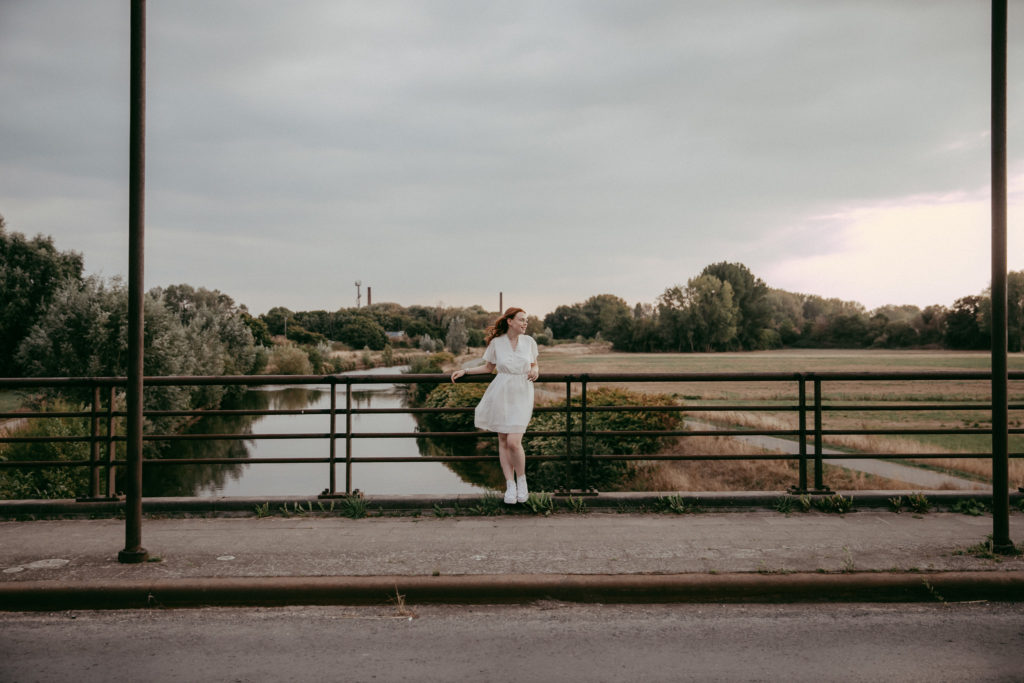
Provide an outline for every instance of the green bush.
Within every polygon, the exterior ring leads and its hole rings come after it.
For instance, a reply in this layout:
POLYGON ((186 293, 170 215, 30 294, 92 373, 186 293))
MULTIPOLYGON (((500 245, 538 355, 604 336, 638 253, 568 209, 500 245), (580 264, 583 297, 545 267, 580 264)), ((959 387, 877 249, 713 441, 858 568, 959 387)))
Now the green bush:
POLYGON ((293 346, 277 346, 272 349, 266 370, 268 374, 297 375, 313 375, 313 369, 307 354, 303 349, 293 346))
MULTIPOLYGON (((412 357, 408 362, 409 368, 406 373, 413 374, 438 374, 443 372, 444 365, 453 361, 455 357, 449 352, 440 352, 427 355, 420 355, 412 357)), ((436 387, 445 386, 444 384, 439 385, 423 383, 408 385, 412 402, 417 405, 422 404, 426 401, 428 396, 436 387)), ((482 396, 482 389, 480 395, 482 396)))
MULTIPOLYGON (((665 445, 665 437, 623 435, 598 437, 589 435, 591 431, 675 430, 681 422, 681 414, 677 412, 657 412, 628 411, 624 412, 600 412, 588 414, 588 452, 592 454, 630 455, 655 453, 665 445)), ((568 484, 574 488, 582 475, 578 458, 582 441, 577 437, 572 438, 573 461, 568 467, 564 460, 528 462, 527 471, 533 490, 554 491, 568 484)), ((563 456, 565 452, 565 412, 535 412, 529 431, 559 431, 559 436, 525 436, 524 445, 527 455, 548 455, 563 456)), ((476 407, 487 385, 450 383, 430 388, 420 405, 427 408, 476 407)), ((668 396, 653 396, 620 389, 597 389, 588 393, 588 406, 652 406, 673 405, 674 401, 668 396)), ((589 485, 604 490, 616 489, 633 474, 635 465, 630 461, 591 461, 587 472, 589 485)), ((474 414, 468 411, 459 413, 427 413, 418 417, 422 432, 474 431, 474 414)), ((496 442, 492 439, 449 439, 445 449, 454 454, 496 453, 496 442)), ((573 413, 572 432, 578 435, 582 424, 577 413, 573 413)), ((565 401, 543 405, 565 410, 565 401)), ((578 397, 572 399, 572 405, 578 407, 580 402, 578 397)))
MULTIPOLYGON (((0 499, 58 499, 79 497, 89 494, 89 470, 83 466, 44 469, 0 469, 0 499)), ((10 461, 52 460, 61 461, 88 461, 90 448, 88 442, 51 442, 47 443, 18 443, 6 444, 0 447, 0 460, 10 461)), ((41 437, 83 436, 89 434, 88 418, 40 418, 31 420, 26 428, 18 432, 18 436, 41 437)), ((53 411, 70 412, 83 410, 82 406, 57 401, 48 407, 53 411)))

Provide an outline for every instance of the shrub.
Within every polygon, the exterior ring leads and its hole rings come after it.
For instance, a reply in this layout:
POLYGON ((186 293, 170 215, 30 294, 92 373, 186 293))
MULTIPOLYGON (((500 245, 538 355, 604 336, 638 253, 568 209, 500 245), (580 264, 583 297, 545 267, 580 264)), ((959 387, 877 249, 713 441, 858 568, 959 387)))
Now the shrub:
MULTIPOLYGON (((601 412, 588 414, 588 431, 674 430, 681 422, 681 413, 627 411, 623 412, 601 412)), ((568 466, 564 460, 528 462, 527 471, 534 489, 552 491, 567 484, 574 485, 582 475, 579 459, 580 439, 572 438, 573 461, 568 466)), ((654 453, 661 449, 666 441, 664 437, 627 435, 620 436, 588 437, 588 451, 592 454, 628 455, 654 453)), ((431 408, 475 407, 487 387, 482 384, 439 384, 427 392, 420 405, 431 408)), ((588 406, 673 405, 673 400, 667 396, 652 396, 619 389, 597 389, 588 394, 588 406)), ((633 474, 635 467, 631 461, 591 461, 587 472, 589 485, 602 489, 614 489, 633 474)), ((469 411, 460 413, 429 413, 419 416, 421 431, 459 431, 470 432, 474 430, 473 413, 469 411)), ((528 436, 523 440, 527 455, 565 455, 565 436, 528 436)), ((565 432, 565 412, 535 412, 530 427, 532 432, 543 431, 565 432)), ((494 453, 497 445, 493 439, 480 440, 450 439, 446 449, 453 453, 470 455, 481 451, 494 453)), ((579 435, 581 424, 578 414, 573 414, 572 432, 579 435)), ((565 401, 544 405, 564 409, 565 401)), ((573 406, 579 406, 579 397, 573 399, 573 406)))
POLYGON ((267 374, 300 375, 309 375, 314 373, 307 353, 300 348, 293 346, 276 346, 271 352, 266 369, 267 374))
MULTIPOLYGON (((587 421, 588 430, 587 449, 590 454, 634 455, 658 452, 666 443, 666 437, 624 435, 595 437, 588 434, 593 431, 648 431, 677 429, 681 421, 681 414, 674 412, 625 411, 589 413, 587 421)), ((573 461, 568 470, 564 460, 529 463, 527 469, 539 489, 554 490, 566 484, 567 477, 570 484, 577 483, 582 475, 581 466, 577 458, 581 444, 578 438, 572 440, 573 461)), ((648 395, 621 389, 602 388, 588 392, 588 406, 653 406, 674 405, 673 398, 663 395, 648 395)), ((634 461, 590 461, 587 473, 589 486, 605 490, 617 488, 624 481, 633 475, 636 467, 634 461)), ((546 455, 565 455, 565 436, 528 437, 524 441, 527 454, 546 455)), ((565 431, 565 414, 561 412, 535 413, 530 427, 532 431, 565 431)), ((578 434, 581 427, 580 415, 573 413, 572 432, 578 434)), ((545 405, 565 409, 565 400, 545 405)), ((579 397, 574 397, 571 405, 579 407, 579 397)))
MULTIPOLYGON (((52 499, 73 498, 86 495, 89 491, 89 469, 84 467, 23 470, 7 469, 0 470, 0 499, 32 499, 39 498, 52 499)), ((90 446, 85 442, 50 442, 46 443, 11 443, 0 447, 0 460, 11 461, 46 460, 73 461, 88 461, 90 446)), ((19 436, 41 437, 83 436, 89 433, 88 418, 33 418, 27 427, 19 432, 19 436)), ((53 411, 70 412, 82 410, 82 406, 70 404, 58 399, 50 407, 53 411)))

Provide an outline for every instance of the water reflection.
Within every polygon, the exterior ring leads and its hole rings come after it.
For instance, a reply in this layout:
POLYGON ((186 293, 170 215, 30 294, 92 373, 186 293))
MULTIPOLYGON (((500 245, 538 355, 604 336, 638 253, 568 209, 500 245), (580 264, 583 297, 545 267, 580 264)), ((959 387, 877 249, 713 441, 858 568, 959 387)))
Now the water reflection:
MULTIPOLYGON (((318 494, 329 486, 329 463, 245 464, 230 465, 153 466, 144 469, 143 496, 305 496, 318 494)), ((441 463, 354 463, 352 487, 369 494, 454 494, 483 492, 493 482, 486 472, 491 463, 460 463, 452 469, 441 463)), ((329 454, 329 439, 290 439, 174 442, 164 456, 168 458, 325 457, 329 454)), ((316 415, 208 417, 187 430, 191 433, 275 434, 280 433, 329 433, 330 415, 316 415)), ((261 387, 250 390, 231 408, 246 409, 330 409, 329 387, 261 387)), ((353 457, 398 457, 438 452, 426 440, 409 438, 353 439, 353 457)), ((359 408, 402 408, 405 395, 393 385, 352 385, 353 406, 359 408)), ((416 422, 410 414, 353 415, 353 432, 416 432, 416 422)), ((337 439, 337 490, 345 491, 345 439, 337 439)), ((337 391, 337 407, 343 410, 345 403, 344 386, 337 391)), ((345 430, 345 415, 337 415, 337 431, 345 430)))

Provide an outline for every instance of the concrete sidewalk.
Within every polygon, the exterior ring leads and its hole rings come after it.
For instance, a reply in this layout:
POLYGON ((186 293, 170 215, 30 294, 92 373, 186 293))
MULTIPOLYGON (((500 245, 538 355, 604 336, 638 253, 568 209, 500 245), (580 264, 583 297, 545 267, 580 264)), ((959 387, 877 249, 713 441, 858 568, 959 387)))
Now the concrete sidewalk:
MULTIPOLYGON (((963 552, 984 542, 992 527, 992 517, 936 512, 919 515, 866 509, 842 515, 815 512, 784 515, 769 509, 749 509, 683 515, 562 512, 548 517, 517 514, 491 517, 383 516, 355 520, 337 516, 144 518, 142 540, 152 559, 140 565, 119 564, 116 554, 125 546, 124 522, 113 518, 0 522, 0 609, 53 609, 246 604, 384 604, 399 593, 411 604, 431 602, 525 602, 545 599, 608 602, 712 602, 952 600, 1024 600, 1024 558, 984 558, 963 552)), ((1024 541, 1024 514, 1011 513, 1011 539, 1024 541)))

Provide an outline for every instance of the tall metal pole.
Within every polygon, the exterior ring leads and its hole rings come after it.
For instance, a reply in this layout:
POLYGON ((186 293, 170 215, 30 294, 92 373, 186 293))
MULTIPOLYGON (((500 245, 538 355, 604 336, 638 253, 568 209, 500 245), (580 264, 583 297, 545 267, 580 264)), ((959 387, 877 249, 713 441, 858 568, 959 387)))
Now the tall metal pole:
POLYGON ((145 0, 131 0, 130 94, 129 205, 129 309, 128 332, 129 355, 128 384, 126 389, 127 409, 127 473, 125 515, 125 548, 117 555, 121 563, 138 563, 148 560, 148 553, 141 545, 142 487, 144 332, 144 210, 145 150, 145 0))
POLYGON ((992 423, 993 545, 995 550, 1006 553, 1015 550, 1009 535, 1008 419, 1008 403, 1007 272, 1006 105, 1007 63, 1007 0, 992 0, 992 55, 991 130, 992 148, 991 165, 992 187, 991 191, 992 241, 991 265, 992 333, 991 369, 992 423))

